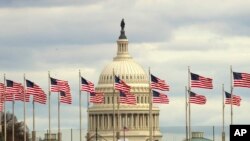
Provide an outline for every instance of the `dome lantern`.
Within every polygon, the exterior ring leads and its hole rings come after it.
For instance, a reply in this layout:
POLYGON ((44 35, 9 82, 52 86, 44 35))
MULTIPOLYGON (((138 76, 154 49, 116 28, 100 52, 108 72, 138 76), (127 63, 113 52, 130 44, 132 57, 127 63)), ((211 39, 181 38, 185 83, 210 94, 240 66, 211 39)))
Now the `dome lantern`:
POLYGON ((125 34, 125 29, 124 31, 125 25, 124 19, 122 19, 121 24, 120 23, 121 29, 119 39, 117 41, 117 56, 113 59, 116 60, 122 60, 127 59, 131 59, 133 58, 129 55, 128 48, 128 40, 125 34))

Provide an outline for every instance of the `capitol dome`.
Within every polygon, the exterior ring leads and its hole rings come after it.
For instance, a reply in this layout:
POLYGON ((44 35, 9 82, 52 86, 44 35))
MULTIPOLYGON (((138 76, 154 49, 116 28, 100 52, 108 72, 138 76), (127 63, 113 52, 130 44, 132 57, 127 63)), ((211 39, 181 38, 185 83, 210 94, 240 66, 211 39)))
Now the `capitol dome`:
POLYGON ((112 62, 105 66, 99 77, 98 85, 95 87, 95 91, 104 93, 104 102, 100 104, 92 104, 88 109, 88 127, 87 140, 89 141, 96 140, 96 137, 99 137, 98 140, 104 140, 112 141, 118 140, 124 137, 130 141, 149 141, 149 130, 153 131, 153 141, 161 141, 162 137, 159 126, 159 108, 153 105, 152 112, 152 120, 153 121, 149 122, 150 117, 149 110, 150 105, 149 102, 149 91, 150 93, 148 74, 140 65, 133 60, 128 51, 128 40, 125 34, 124 27, 125 23, 121 24, 122 29, 119 37, 117 41, 117 55, 114 57, 112 62), (120 92, 114 89, 114 75, 119 76, 119 78, 126 82, 131 88, 130 92, 136 97, 136 104, 122 104, 118 102, 120 92), (127 130, 125 136, 123 130, 125 126, 127 130), (152 127, 149 126, 151 122, 152 127))
POLYGON ((114 73, 119 75, 120 78, 124 80, 128 83, 139 82, 143 83, 148 82, 148 76, 141 66, 134 61, 135 60, 130 59, 128 60, 115 60, 111 63, 106 66, 103 70, 100 76, 99 80, 99 84, 104 83, 111 82, 112 84, 112 81, 104 81, 107 80, 111 80, 108 78, 112 78, 113 74, 113 69, 114 71, 114 73))
MULTIPOLYGON (((102 84, 104 83, 106 84, 113 83, 113 78, 112 80, 113 73, 118 76, 127 83, 147 83, 148 85, 148 76, 147 74, 141 66, 133 60, 130 56, 127 51, 120 51, 118 50, 117 55, 113 60, 113 62, 112 62, 105 67, 100 75, 98 84, 102 84)), ((127 40, 123 40, 122 43, 123 41, 122 45, 126 45, 125 48, 125 50, 127 50, 127 45, 128 41, 127 40)), ((120 40, 117 41, 118 47, 121 43, 121 41, 120 40)))

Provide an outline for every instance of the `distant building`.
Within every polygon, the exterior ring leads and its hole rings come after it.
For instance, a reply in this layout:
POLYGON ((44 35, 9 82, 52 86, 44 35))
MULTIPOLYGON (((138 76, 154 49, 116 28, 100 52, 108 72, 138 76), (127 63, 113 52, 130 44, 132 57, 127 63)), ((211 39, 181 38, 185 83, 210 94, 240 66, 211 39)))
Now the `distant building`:
MULTIPOLYGON (((96 87, 96 92, 104 92, 104 104, 93 104, 88 110, 88 126, 87 141, 91 141, 95 140, 96 128, 97 128, 98 133, 102 138, 97 140, 104 141, 113 141, 113 135, 115 136, 115 140, 122 139, 124 134, 123 127, 129 128, 125 133, 126 137, 129 141, 147 141, 149 138, 149 78, 148 71, 146 71, 137 63, 133 59, 130 55, 128 45, 128 40, 125 34, 124 27, 125 23, 121 24, 122 29, 119 37, 117 41, 117 56, 113 58, 113 61, 104 68, 99 77, 98 85, 96 87), (119 93, 118 91, 115 91, 114 98, 113 102, 113 86, 114 81, 113 72, 128 84, 132 87, 131 93, 135 95, 137 100, 137 104, 135 105, 120 104, 120 117, 118 121, 118 117, 117 110, 115 110, 115 116, 113 120, 113 103, 115 104, 115 109, 117 109, 117 97, 119 93), (115 132, 112 131, 115 126, 115 132), (112 121, 115 120, 114 126, 112 121)), ((153 105, 152 116, 153 137, 153 141, 162 141, 162 136, 159 126, 159 116, 160 111, 157 106, 153 105)), ((105 48, 101 49, 105 52, 105 48)), ((144 48, 142 45, 142 50, 144 48)))
MULTIPOLYGON (((203 136, 204 133, 202 132, 192 132, 192 137, 190 141, 209 141, 213 141, 213 140, 205 138, 203 136)), ((185 141, 189 141, 190 140, 183 140, 185 141)))
POLYGON ((41 141, 58 141, 57 138, 57 134, 51 134, 51 139, 49 140, 49 134, 47 133, 45 133, 45 136, 43 140, 39 140, 41 141))

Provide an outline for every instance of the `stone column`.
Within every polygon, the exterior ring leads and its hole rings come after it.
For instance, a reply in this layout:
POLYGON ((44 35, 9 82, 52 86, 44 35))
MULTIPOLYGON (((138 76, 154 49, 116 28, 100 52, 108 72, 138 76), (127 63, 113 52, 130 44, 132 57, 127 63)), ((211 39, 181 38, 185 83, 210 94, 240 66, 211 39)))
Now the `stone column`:
POLYGON ((131 127, 133 130, 135 128, 134 123, 134 114, 132 113, 131 115, 132 119, 131 117, 132 122, 131 127))
POLYGON ((98 132, 100 129, 100 125, 99 118, 99 114, 97 114, 97 126, 98 132))
POLYGON ((145 117, 143 113, 142 116, 142 129, 145 129, 145 117))
POLYGON ((128 127, 128 123, 127 125, 128 121, 128 114, 126 112, 125 117, 125 125, 124 126, 128 127))
POLYGON ((139 129, 142 129, 142 116, 143 115, 139 114, 139 129))
POLYGON ((90 126, 89 129, 92 130, 92 115, 89 115, 90 119, 89 117, 90 121, 88 122, 90 122, 90 126))
POLYGON ((106 122, 104 114, 102 114, 102 127, 103 131, 105 128, 105 124, 106 122))
POLYGON ((96 115, 93 115, 93 130, 97 129, 96 128, 96 115))
POLYGON ((94 123, 95 123, 94 115, 92 115, 92 130, 96 129, 95 128, 94 125, 95 127, 94 123))
POLYGON ((136 129, 139 129, 139 114, 137 114, 136 119, 136 129))
POLYGON ((155 126, 155 130, 156 128, 156 115, 155 113, 154 118, 155 124, 154 122, 155 126))
POLYGON ((106 128, 109 129, 109 114, 106 114, 107 121, 106 128))
POLYGON ((157 114, 157 128, 159 131, 159 114, 157 114))
POLYGON ((139 114, 134 114, 134 123, 135 121, 134 126, 136 130, 137 128, 137 123, 138 125, 137 119, 137 115, 139 114))
POLYGON ((123 123, 122 124, 123 120, 122 122, 122 115, 124 114, 120 114, 119 117, 120 125, 119 123, 120 127, 117 128, 120 130, 122 130, 118 128, 122 128, 121 127, 123 123))

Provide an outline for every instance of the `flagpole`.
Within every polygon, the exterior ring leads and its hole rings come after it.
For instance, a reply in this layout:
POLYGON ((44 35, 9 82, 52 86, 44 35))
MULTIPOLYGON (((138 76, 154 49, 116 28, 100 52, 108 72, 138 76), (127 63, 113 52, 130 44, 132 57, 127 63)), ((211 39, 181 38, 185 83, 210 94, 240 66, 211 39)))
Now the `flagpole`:
POLYGON ((26 82, 25 73, 24 76, 24 85, 23 83, 24 91, 24 102, 23 100, 24 104, 23 102, 24 106, 24 141, 26 141, 26 84, 25 80, 26 82))
MULTIPOLYGON (((2 110, 0 111, 0 133, 1 133, 0 135, 2 135, 0 137, 1 140, 3 139, 3 130, 2 130, 2 114, 3 114, 3 107, 2 107, 2 110)), ((1 100, 0 102, 1 102, 2 106, 4 106, 3 98, 4 94, 0 94, 0 100, 1 100)), ((3 91, 4 91, 4 86, 3 86, 3 91)), ((4 84, 3 84, 4 85, 4 84)), ((3 92, 4 93, 4 92, 3 92)))
POLYGON ((115 141, 115 107, 114 103, 115 97, 114 99, 115 93, 115 87, 114 89, 115 85, 114 87, 115 80, 114 69, 113 67, 113 141, 115 141))
POLYGON ((188 109, 187 96, 187 86, 185 86, 185 112, 186 118, 185 116, 186 122, 186 141, 188 140, 188 118, 187 120, 188 116, 187 109, 188 109))
POLYGON ((32 141, 35 141, 36 137, 35 124, 35 105, 34 96, 33 98, 33 103, 32 101, 33 109, 33 126, 32 137, 32 141))
MULTIPOLYGON (((87 131, 87 137, 89 138, 90 124, 90 123, 89 120, 90 122, 89 117, 89 111, 88 113, 89 105, 89 97, 90 93, 87 93, 87 122, 88 126, 87 131)), ((88 140, 87 139, 87 141, 88 141, 88 140)))
POLYGON ((15 95, 14 98, 12 102, 12 115, 13 113, 12 117, 12 121, 13 119, 12 124, 12 141, 16 141, 14 139, 14 133, 15 135, 14 131, 15 133, 14 126, 14 120, 15 112, 14 108, 15 104, 15 95))
POLYGON ((60 92, 58 92, 58 141, 61 141, 61 135, 60 122, 60 92))
POLYGON ((150 85, 151 81, 151 76, 150 67, 149 69, 149 141, 152 141, 152 100, 151 87, 151 83, 150 85))
POLYGON ((231 97, 230 101, 231 105, 231 124, 233 124, 233 103, 232 105, 233 101, 232 102, 233 94, 233 86, 232 82, 233 84, 232 79, 232 66, 230 66, 230 78, 231 92, 231 97))
MULTIPOLYGON (((82 141, 82 119, 81 106, 81 72, 79 69, 79 111, 80 125, 80 141, 82 141)), ((88 132, 87 134, 87 141, 88 141, 88 132)))
POLYGON ((224 84, 222 84, 222 112, 223 110, 222 114, 223 112, 222 119, 222 125, 223 123, 222 128, 223 126, 222 131, 222 141, 225 141, 225 116, 224 118, 225 110, 224 97, 225 92, 224 89, 224 84))
POLYGON ((4 73, 4 141, 7 141, 7 137, 6 128, 6 104, 5 106, 6 100, 6 78, 4 73))
MULTIPOLYGON (((189 122, 189 139, 190 141, 192 137, 191 136, 191 104, 189 101, 189 104, 188 109, 189 107, 188 111, 189 110, 188 114, 189 112, 189 118, 188 116, 189 122)), ((190 82, 190 68, 188 65, 188 88, 189 96, 188 97, 190 101, 190 93, 191 89, 190 82)))
POLYGON ((33 111, 33 126, 32 137, 32 141, 35 141, 36 140, 36 136, 35 125, 35 105, 34 96, 33 94, 33 99, 32 104, 33 108, 32 113, 33 111))
POLYGON ((49 141, 51 141, 51 135, 50 137, 51 133, 51 120, 50 122, 51 118, 51 108, 50 110, 51 103, 50 96, 51 98, 50 85, 51 84, 50 77, 50 73, 48 70, 48 89, 49 99, 48 97, 49 103, 49 107, 48 105, 49 109, 49 133, 48 137, 49 141))
POLYGON ((121 139, 120 138, 120 121, 121 123, 120 116, 120 94, 118 91, 117 98, 117 116, 118 120, 117 118, 118 123, 117 128, 117 140, 121 139))
MULTIPOLYGON (((88 111, 90 103, 89 105, 89 99, 90 91, 89 93, 87 92, 86 91, 87 95, 87 122, 88 126, 87 131, 87 137, 89 138, 90 124, 90 123, 89 120, 90 122, 89 117, 89 112, 88 111)), ((88 140, 87 139, 87 141, 88 141, 88 140)))

